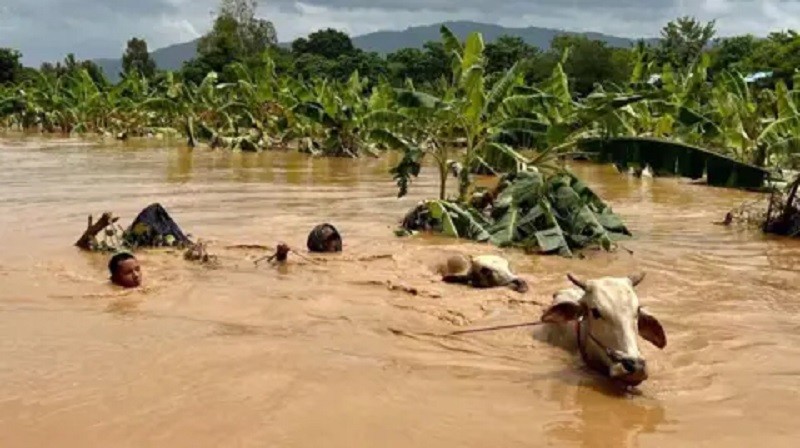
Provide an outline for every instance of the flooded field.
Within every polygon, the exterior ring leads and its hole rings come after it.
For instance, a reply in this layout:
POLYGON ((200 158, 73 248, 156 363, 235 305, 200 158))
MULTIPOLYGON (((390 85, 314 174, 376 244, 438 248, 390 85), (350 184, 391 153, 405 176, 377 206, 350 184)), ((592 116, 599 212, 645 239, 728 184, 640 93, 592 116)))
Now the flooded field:
POLYGON ((338 447, 723 446, 797 446, 800 401, 800 244, 747 230, 713 225, 730 209, 755 194, 694 185, 682 179, 638 179, 617 174, 612 167, 576 163, 573 168, 624 219, 636 237, 615 254, 589 252, 586 259, 540 257, 442 238, 396 238, 392 231, 409 206, 438 192, 432 169, 415 181, 409 198, 397 199, 387 159, 314 159, 287 153, 237 154, 131 144, 103 146, 79 141, 0 138, 0 435, 0 446, 338 447), (445 338, 432 335, 466 327, 536 320, 554 291, 567 286, 567 271, 586 277, 629 274, 639 269, 649 274, 638 290, 642 302, 663 322, 670 342, 663 352, 641 342, 651 373, 637 395, 619 396, 583 367, 578 357, 532 339, 530 328, 445 338), (107 283, 106 256, 83 253, 72 246, 90 215, 113 210, 126 225, 151 202, 161 202, 185 231, 205 240, 221 262, 215 269, 185 262, 179 253, 143 252, 145 288, 122 292, 107 283), (504 253, 532 288, 524 295, 505 289, 478 291, 440 283, 432 267, 448 253, 504 253), (344 253, 305 260, 295 257, 282 268, 252 264, 264 250, 230 247, 239 244, 273 245, 280 241, 303 250, 308 231, 321 221, 335 224, 344 237, 344 253))

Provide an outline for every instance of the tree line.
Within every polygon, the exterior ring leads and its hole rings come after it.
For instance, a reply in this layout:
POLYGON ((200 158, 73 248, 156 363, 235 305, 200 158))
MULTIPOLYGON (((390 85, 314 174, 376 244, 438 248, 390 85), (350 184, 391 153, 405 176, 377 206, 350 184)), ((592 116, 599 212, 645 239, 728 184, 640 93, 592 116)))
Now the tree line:
MULTIPOLYGON (((710 59, 709 76, 731 69, 745 74, 761 71, 773 72, 772 80, 783 80, 791 87, 793 75, 800 62, 800 35, 793 31, 774 32, 763 38, 748 35, 716 38, 715 22, 703 23, 691 17, 681 17, 664 25, 657 43, 649 44, 642 40, 630 48, 613 48, 604 42, 579 35, 566 34, 555 37, 546 51, 524 42, 520 37, 503 36, 485 45, 486 71, 490 80, 498 77, 516 63, 520 63, 527 83, 536 83, 546 79, 568 51, 569 57, 563 60, 563 68, 576 95, 585 96, 597 86, 624 85, 631 77, 632 71, 641 55, 658 66, 688 67, 706 53, 710 59)), ((347 34, 334 29, 319 30, 293 41, 288 49, 278 46, 276 28, 270 21, 256 17, 256 0, 222 0, 211 30, 199 40, 196 57, 188 61, 174 74, 181 80, 199 84, 210 71, 218 73, 222 82, 236 81, 235 65, 256 66, 266 56, 275 62, 277 72, 309 79, 324 78, 345 81, 354 71, 372 81, 384 79, 397 87, 409 82, 420 88, 434 89, 451 72, 443 44, 437 41, 426 42, 422 48, 404 48, 384 56, 356 48, 347 34)), ((164 76, 152 58, 145 39, 131 38, 122 57, 123 78, 133 73, 149 78, 164 76)), ((55 79, 84 68, 99 87, 110 84, 102 70, 92 60, 79 61, 70 53, 63 61, 42 64, 37 71, 55 79)), ((17 84, 32 77, 37 70, 22 65, 20 51, 0 47, 0 84, 17 84)))

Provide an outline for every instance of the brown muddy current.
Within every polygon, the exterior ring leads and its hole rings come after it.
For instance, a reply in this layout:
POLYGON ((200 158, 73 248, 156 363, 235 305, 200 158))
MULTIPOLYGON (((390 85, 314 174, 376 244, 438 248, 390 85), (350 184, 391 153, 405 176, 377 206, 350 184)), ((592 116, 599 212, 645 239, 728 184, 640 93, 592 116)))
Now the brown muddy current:
POLYGON ((0 447, 220 447, 289 447, 772 446, 798 446, 800 406, 800 244, 747 230, 714 225, 727 210, 756 195, 695 185, 679 179, 638 179, 617 174, 611 167, 581 164, 572 166, 624 218, 636 237, 614 254, 590 252, 585 260, 532 256, 513 251, 503 252, 532 287, 525 295, 502 289, 478 291, 440 283, 433 269, 446 253, 502 253, 496 248, 439 238, 398 239, 391 233, 402 214, 417 201, 438 191, 430 170, 413 183, 411 198, 397 199, 387 159, 350 160, 312 159, 292 153, 238 154, 169 148, 151 144, 101 145, 75 141, 5 137, 0 146, 0 447), (584 277, 626 274, 644 269, 649 276, 639 288, 640 299, 664 324, 670 342, 662 352, 640 340, 652 374, 636 394, 621 395, 583 367, 577 356, 533 339, 529 328, 442 338, 438 334, 467 327, 536 320, 570 270, 584 277), (186 262, 179 253, 141 253, 146 287, 129 293, 108 285, 105 256, 83 253, 72 246, 90 214, 113 210, 127 225, 142 208, 158 200, 187 232, 208 241, 220 264, 210 268, 186 262), (319 222, 333 222, 345 237, 344 254, 303 259, 291 256, 288 266, 253 265, 265 250, 229 247, 240 244, 273 245, 282 240, 304 253, 307 231, 319 222))

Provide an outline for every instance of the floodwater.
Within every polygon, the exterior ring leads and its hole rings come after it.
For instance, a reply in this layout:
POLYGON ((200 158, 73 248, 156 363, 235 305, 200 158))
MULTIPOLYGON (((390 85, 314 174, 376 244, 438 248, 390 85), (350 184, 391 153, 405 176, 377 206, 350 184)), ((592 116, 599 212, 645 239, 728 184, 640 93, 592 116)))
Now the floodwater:
POLYGON ((614 254, 589 252, 584 260, 533 256, 513 251, 504 252, 532 288, 524 295, 504 289, 477 291, 440 283, 432 268, 447 252, 498 253, 498 248, 432 237, 400 239, 391 232, 403 213, 418 200, 437 191, 432 169, 413 182, 410 198, 396 199, 387 159, 335 160, 280 153, 238 154, 158 147, 151 143, 101 145, 69 140, 5 137, 0 148, 0 447, 220 447, 312 447, 749 446, 797 446, 800 405, 800 244, 747 230, 713 225, 730 209, 755 194, 693 185, 678 179, 637 179, 619 175, 611 167, 577 164, 573 168, 624 218, 636 237, 614 254), (435 335, 460 328, 535 320, 570 270, 584 277, 627 274, 638 270, 649 274, 639 289, 640 299, 662 322, 670 340, 663 352, 640 341, 652 372, 637 394, 621 395, 583 367, 578 357, 533 339, 529 328, 444 338, 435 335), (208 242, 220 265, 208 267, 186 262, 179 253, 146 252, 141 255, 146 287, 123 292, 108 284, 105 257, 72 248, 89 215, 113 210, 127 225, 143 207, 158 200, 187 232, 208 242), (267 251, 232 245, 286 242, 303 253, 307 231, 319 222, 333 222, 345 237, 344 254, 298 258, 281 268, 251 262, 267 251))

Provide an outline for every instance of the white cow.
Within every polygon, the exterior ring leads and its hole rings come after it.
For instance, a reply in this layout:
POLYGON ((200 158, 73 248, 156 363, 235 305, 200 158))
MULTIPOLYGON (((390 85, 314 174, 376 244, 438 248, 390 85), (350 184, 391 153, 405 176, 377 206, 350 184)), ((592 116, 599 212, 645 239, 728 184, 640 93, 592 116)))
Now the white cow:
POLYGON ((634 288, 643 280, 644 274, 620 278, 609 277, 583 281, 568 273, 568 279, 580 289, 566 289, 555 293, 551 306, 542 314, 542 321, 559 325, 549 331, 558 329, 563 337, 570 332, 585 363, 592 368, 627 385, 636 386, 648 378, 646 363, 639 350, 637 334, 662 350, 667 344, 665 332, 657 319, 642 308, 634 288))

